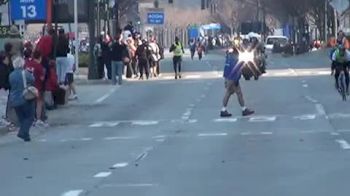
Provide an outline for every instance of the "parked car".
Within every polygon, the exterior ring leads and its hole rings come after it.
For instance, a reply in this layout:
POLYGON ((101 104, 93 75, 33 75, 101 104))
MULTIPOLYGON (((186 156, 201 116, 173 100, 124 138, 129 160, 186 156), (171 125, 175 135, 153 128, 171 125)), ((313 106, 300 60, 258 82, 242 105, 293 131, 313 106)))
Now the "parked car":
POLYGON ((268 51, 276 52, 277 53, 282 52, 282 49, 287 45, 289 40, 288 37, 284 36, 268 36, 266 39, 265 45, 265 49, 268 51))

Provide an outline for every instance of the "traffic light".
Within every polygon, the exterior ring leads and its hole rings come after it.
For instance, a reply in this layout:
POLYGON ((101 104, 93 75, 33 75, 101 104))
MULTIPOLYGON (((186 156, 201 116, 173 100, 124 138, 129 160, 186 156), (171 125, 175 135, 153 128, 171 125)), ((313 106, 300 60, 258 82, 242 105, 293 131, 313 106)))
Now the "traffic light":
POLYGON ((173 4, 173 0, 168 0, 169 5, 170 4, 173 4))
POLYGON ((205 0, 201 0, 201 9, 204 10, 206 9, 206 5, 205 0))

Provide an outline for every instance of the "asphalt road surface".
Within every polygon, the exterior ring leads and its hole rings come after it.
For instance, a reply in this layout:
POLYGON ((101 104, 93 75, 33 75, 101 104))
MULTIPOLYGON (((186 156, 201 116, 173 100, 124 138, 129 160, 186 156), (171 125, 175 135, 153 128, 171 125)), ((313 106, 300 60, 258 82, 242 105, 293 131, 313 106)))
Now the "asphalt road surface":
POLYGON ((255 110, 257 115, 243 118, 235 96, 231 99, 229 109, 235 116, 226 120, 219 117, 224 89, 224 82, 221 76, 224 58, 220 51, 207 55, 203 61, 185 59, 183 79, 175 82, 169 58, 164 61, 162 67, 163 74, 160 79, 147 81, 129 81, 120 87, 108 85, 89 85, 79 86, 80 99, 50 114, 50 128, 33 130, 33 142, 24 143, 11 134, 0 137, 0 196, 117 196, 208 196, 221 195, 244 196, 262 195, 269 196, 324 196, 349 194, 350 164, 350 111, 349 102, 342 102, 339 94, 335 91, 325 52, 318 52, 296 57, 284 58, 277 55, 270 55, 268 73, 258 81, 242 81, 242 87, 247 106, 255 110))

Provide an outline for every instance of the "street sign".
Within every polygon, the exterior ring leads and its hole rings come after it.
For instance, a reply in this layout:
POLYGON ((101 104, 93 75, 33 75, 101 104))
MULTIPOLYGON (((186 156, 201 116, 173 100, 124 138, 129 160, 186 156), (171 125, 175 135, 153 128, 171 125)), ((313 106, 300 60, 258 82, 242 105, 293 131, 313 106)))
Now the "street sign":
POLYGON ((147 14, 147 20, 148 24, 153 25, 163 25, 165 20, 165 16, 164 12, 150 12, 148 13, 147 14))
POLYGON ((11 16, 12 20, 23 20, 27 21, 36 20, 45 20, 47 15, 47 7, 46 0, 12 0, 10 1, 11 7, 11 16))

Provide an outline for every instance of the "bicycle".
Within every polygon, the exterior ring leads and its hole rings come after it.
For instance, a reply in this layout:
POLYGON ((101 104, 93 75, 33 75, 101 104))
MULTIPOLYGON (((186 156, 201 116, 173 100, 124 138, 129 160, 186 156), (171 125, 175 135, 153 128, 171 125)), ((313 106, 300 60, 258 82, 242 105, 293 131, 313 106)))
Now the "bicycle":
POLYGON ((346 82, 345 71, 343 70, 341 70, 339 76, 338 80, 339 88, 339 92, 342 97, 342 100, 345 101, 347 100, 346 84, 346 82))

